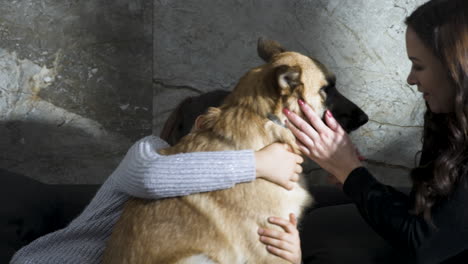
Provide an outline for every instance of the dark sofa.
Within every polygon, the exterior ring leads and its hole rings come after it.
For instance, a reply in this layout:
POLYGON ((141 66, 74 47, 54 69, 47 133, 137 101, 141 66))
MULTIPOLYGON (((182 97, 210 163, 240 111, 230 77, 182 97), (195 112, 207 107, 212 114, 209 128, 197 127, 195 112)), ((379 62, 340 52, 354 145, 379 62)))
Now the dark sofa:
MULTIPOLYGON (((93 197, 100 185, 58 185, 44 184, 19 174, 0 169, 0 177, 2 181, 0 188, 0 238, 0 263, 8 263, 15 251, 41 236, 64 227, 75 217, 80 213, 93 197)), ((391 255, 392 249, 369 228, 358 214, 348 198, 337 188, 331 186, 311 186, 310 190, 316 201, 314 207, 307 211, 301 223, 304 263, 320 263, 320 259, 327 259, 327 263, 331 263, 329 258, 336 258, 336 263, 341 263, 343 255, 352 263, 356 263, 352 258, 367 259, 358 263, 392 263, 381 261, 391 255), (328 250, 330 246, 340 252, 331 254, 328 250)))

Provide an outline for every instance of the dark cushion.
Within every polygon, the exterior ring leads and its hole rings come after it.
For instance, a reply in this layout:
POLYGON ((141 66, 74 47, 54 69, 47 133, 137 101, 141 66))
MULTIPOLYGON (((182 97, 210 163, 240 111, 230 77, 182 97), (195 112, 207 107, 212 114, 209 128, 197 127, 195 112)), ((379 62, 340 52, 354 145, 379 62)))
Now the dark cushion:
POLYGON ((306 214, 301 222, 301 243, 303 258, 305 264, 311 264, 358 263, 362 264, 373 263, 408 263, 396 258, 398 256, 397 252, 384 240, 373 231, 367 223, 363 220, 354 204, 342 204, 331 206, 323 207, 313 210, 306 214))
POLYGON ((96 192, 98 185, 52 185, 44 184, 19 174, 0 169, 0 178, 3 182, 0 186, 0 238, 0 263, 8 263, 14 253, 20 248, 28 244, 37 238, 46 234, 65 227, 72 219, 78 215, 89 202, 96 192))
MULTIPOLYGON (((359 213, 356 207, 346 195, 339 189, 333 186, 310 186, 309 191, 314 195, 317 205, 306 211, 300 223, 300 230, 302 254, 304 264, 311 264, 358 263, 362 264, 379 263, 412 263, 411 259, 407 256, 398 252, 372 229, 365 221, 359 213)), ((399 188, 405 193, 409 193, 409 188, 399 188)))

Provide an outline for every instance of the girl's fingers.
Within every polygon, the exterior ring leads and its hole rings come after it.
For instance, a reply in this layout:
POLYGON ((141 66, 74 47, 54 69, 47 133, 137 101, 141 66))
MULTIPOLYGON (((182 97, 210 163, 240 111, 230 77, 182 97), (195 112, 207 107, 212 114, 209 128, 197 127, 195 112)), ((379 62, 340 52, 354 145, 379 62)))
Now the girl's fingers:
POLYGON ((260 235, 260 241, 267 245, 267 251, 272 254, 284 259, 292 263, 298 263, 301 257, 299 235, 296 227, 297 225, 297 220, 294 214, 292 212, 289 216, 289 220, 278 217, 269 217, 268 220, 271 223, 279 226, 283 228, 285 232, 281 231, 266 229, 259 228, 258 232, 260 235))
POLYGON ((298 174, 302 173, 303 169, 301 165, 296 165, 295 172, 297 174, 298 174))
POLYGON ((260 238, 261 242, 267 245, 272 246, 278 249, 284 250, 290 252, 294 252, 294 245, 288 242, 280 240, 265 236, 260 236, 260 238))
MULTIPOLYGON (((279 226, 283 228, 285 232, 290 233, 294 233, 295 229, 295 225, 294 227, 288 220, 282 218, 276 217, 269 217, 268 220, 271 223, 279 226)), ((280 237, 279 237, 280 239, 282 238, 280 237)))
POLYGON ((324 123, 321 118, 310 106, 306 104, 301 100, 299 99, 298 101, 302 111, 304 114, 308 119, 313 127, 319 134, 326 133, 330 130, 324 123))
POLYGON ((293 262, 294 257, 292 253, 276 248, 272 246, 267 246, 267 251, 274 255, 284 259, 288 261, 293 262))
POLYGON ((268 229, 259 228, 258 230, 258 234, 262 236, 265 236, 277 239, 285 239, 286 237, 286 233, 281 231, 274 230, 268 229))
POLYGON ((289 216, 290 222, 293 226, 297 228, 297 220, 296 216, 292 213, 290 213, 289 216))
POLYGON ((294 184, 289 181, 287 181, 287 182, 283 184, 283 187, 287 189, 288 190, 292 190, 294 188, 294 184))
POLYGON ((299 175, 298 174, 294 174, 291 178, 290 180, 294 182, 298 182, 299 180, 299 175))
POLYGON ((305 161, 304 160, 301 156, 296 154, 296 163, 301 164, 305 161))

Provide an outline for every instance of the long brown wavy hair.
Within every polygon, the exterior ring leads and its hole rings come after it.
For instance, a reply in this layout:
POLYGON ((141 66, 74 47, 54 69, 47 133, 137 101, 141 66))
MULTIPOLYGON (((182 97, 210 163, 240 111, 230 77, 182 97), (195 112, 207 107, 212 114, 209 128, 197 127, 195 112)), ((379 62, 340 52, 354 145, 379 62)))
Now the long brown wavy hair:
POLYGON ((431 112, 428 104, 424 119, 423 146, 419 167, 412 170, 411 177, 413 182, 414 214, 423 215, 426 220, 431 222, 431 210, 436 202, 449 197, 453 193, 455 188, 463 179, 463 175, 467 172, 468 152, 468 46, 468 0, 431 0, 417 8, 405 21, 406 25, 412 28, 423 42, 443 64, 447 70, 448 75, 456 92, 454 103, 453 112, 446 114, 436 114, 431 112))

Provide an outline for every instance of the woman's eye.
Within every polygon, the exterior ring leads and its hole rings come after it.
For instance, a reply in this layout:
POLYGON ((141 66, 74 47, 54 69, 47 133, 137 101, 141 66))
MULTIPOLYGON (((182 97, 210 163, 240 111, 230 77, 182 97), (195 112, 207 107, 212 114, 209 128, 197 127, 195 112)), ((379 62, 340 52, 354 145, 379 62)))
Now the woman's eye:
POLYGON ((420 71, 424 69, 422 66, 418 65, 414 65, 412 66, 413 70, 418 71, 420 71))

